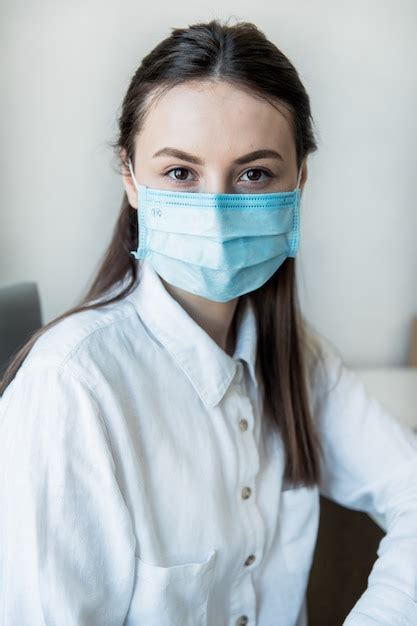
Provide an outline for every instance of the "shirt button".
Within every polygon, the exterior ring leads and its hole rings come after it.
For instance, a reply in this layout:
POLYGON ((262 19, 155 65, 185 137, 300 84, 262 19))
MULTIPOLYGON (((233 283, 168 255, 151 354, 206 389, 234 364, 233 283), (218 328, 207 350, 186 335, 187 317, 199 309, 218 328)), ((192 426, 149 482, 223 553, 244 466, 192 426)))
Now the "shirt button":
POLYGON ((244 626, 248 624, 248 617, 245 615, 241 615, 236 621, 236 626, 244 626))
POLYGON ((255 555, 249 555, 245 561, 245 566, 249 566, 250 565, 254 562, 256 558, 255 555))
POLYGON ((242 431, 246 431, 248 427, 248 423, 246 419, 241 419, 239 422, 239 426, 242 431))
POLYGON ((251 493, 251 488, 249 487, 244 487, 241 492, 241 495, 243 499, 247 499, 250 497, 251 493))

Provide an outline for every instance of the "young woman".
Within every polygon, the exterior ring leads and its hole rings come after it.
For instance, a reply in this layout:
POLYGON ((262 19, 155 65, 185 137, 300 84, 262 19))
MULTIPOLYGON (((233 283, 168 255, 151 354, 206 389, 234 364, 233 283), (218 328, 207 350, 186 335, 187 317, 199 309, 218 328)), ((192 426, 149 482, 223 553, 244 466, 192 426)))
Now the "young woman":
POLYGON ((120 134, 115 146, 121 161, 125 194, 112 241, 94 282, 81 304, 45 326, 17 353, 2 381, 0 409, 0 619, 3 626, 243 626, 307 625, 305 594, 316 541, 320 493, 350 508, 384 516, 386 529, 366 590, 343 623, 349 626, 417 625, 417 453, 409 433, 370 396, 331 343, 308 326, 299 311, 295 279, 295 258, 299 245, 300 196, 307 179, 307 157, 315 148, 309 99, 295 69, 286 56, 251 23, 225 24, 216 20, 176 29, 145 57, 132 79, 120 110, 120 134))

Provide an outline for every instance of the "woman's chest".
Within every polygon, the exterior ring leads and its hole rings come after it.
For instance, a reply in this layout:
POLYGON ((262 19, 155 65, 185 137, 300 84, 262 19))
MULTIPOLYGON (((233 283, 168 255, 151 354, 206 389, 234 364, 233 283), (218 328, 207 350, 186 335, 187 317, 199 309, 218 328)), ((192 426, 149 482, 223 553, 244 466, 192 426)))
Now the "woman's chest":
POLYGON ((223 616, 239 614, 257 614, 257 592, 255 588, 265 578, 261 573, 265 570, 294 583, 298 560, 305 558, 310 540, 308 532, 299 540, 297 533, 307 527, 316 500, 304 490, 282 491, 283 453, 280 437, 272 432, 266 442, 256 401, 246 393, 246 386, 230 386, 219 404, 209 409, 202 404, 197 394, 180 380, 171 380, 167 393, 156 393, 136 398, 127 390, 116 403, 124 419, 112 433, 118 466, 119 481, 131 515, 136 542, 134 586, 127 624, 201 626, 226 622, 223 616))

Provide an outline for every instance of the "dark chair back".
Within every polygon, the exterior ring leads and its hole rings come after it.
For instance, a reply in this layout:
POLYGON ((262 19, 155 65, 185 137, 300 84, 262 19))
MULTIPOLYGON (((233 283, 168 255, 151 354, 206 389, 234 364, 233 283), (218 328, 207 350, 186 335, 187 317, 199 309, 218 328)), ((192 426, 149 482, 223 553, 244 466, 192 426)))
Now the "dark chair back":
POLYGON ((13 285, 0 288, 0 377, 3 374, 7 366, 18 349, 24 344, 31 334, 43 325, 42 319, 40 299, 37 284, 34 282, 22 282, 13 285))

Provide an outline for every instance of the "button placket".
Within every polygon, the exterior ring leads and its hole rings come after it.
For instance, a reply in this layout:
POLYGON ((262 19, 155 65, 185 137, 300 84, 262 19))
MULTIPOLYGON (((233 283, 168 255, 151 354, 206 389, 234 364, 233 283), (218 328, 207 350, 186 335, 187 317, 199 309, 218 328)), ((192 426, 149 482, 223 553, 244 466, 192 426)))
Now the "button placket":
POLYGON ((236 626, 242 624, 251 625, 255 626, 256 622, 256 596, 251 574, 249 569, 245 576, 241 576, 236 580, 234 582, 232 587, 231 610, 230 621, 227 622, 228 626, 236 626))
POLYGON ((247 554, 243 556, 241 568, 247 572, 248 578, 244 577, 241 583, 245 580, 244 586, 251 586, 250 595, 253 600, 249 603, 248 588, 245 595, 240 601, 240 613, 236 610, 233 623, 237 626, 246 625, 252 623, 256 609, 256 598, 254 590, 252 577, 250 573, 251 569, 257 566, 259 561, 262 557, 264 540, 265 539, 264 524, 257 505, 255 496, 256 476, 259 469, 259 455, 254 435, 255 419, 255 408, 249 396, 246 381, 244 377, 245 371, 241 363, 242 369, 236 376, 236 383, 239 391, 238 416, 236 420, 237 432, 237 443, 240 453, 240 470, 239 475, 241 486, 239 495, 242 507, 242 519, 247 540, 245 547, 247 554))
POLYGON ((245 417, 239 417, 238 422, 239 428, 242 433, 249 430, 253 423, 253 411, 251 403, 247 395, 247 391, 246 386, 244 379, 244 367, 242 361, 237 361, 236 366, 236 371, 234 383, 240 390, 241 397, 247 405, 249 410, 245 410, 244 413, 247 416, 251 415, 251 422, 245 417))

